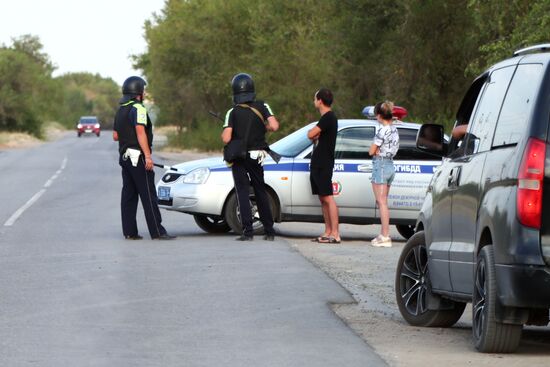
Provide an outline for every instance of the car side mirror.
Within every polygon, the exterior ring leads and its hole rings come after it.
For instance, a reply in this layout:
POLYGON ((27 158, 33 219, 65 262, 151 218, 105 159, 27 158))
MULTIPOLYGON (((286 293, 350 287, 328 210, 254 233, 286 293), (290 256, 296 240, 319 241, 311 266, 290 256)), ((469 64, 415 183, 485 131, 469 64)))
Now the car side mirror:
POLYGON ((444 156, 446 148, 444 137, 444 129, 442 125, 434 124, 423 124, 420 128, 417 134, 416 147, 420 150, 440 156, 444 156))

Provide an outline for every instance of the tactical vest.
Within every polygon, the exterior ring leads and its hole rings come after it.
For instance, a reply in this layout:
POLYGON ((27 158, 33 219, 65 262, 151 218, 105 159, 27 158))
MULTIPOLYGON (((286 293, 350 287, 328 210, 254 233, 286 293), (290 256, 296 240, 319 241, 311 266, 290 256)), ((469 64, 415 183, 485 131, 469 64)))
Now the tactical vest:
POLYGON ((131 148, 141 150, 137 137, 136 129, 137 117, 141 112, 146 114, 146 125, 144 125, 150 150, 151 150, 153 138, 152 125, 151 121, 142 104, 134 100, 128 102, 121 105, 120 106, 116 114, 114 124, 114 130, 118 132, 119 153, 123 155, 127 148, 131 148))

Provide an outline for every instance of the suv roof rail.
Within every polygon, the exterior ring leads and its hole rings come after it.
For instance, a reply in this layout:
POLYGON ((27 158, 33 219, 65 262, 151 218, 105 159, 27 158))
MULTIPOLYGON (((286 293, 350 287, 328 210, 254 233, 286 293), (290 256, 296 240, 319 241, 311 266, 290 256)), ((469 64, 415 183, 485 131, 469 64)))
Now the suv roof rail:
POLYGON ((547 44, 540 44, 532 46, 527 47, 516 51, 514 52, 513 56, 517 56, 538 52, 549 52, 550 50, 550 43, 545 43, 547 44))

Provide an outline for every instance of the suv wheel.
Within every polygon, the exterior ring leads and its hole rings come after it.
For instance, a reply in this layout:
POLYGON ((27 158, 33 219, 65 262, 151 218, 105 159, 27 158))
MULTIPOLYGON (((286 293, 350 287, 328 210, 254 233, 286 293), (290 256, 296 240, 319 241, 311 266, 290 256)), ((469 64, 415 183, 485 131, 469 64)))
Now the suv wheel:
MULTIPOLYGON (((229 197, 226 204, 224 213, 225 219, 232 231, 238 234, 242 234, 242 225, 240 219, 240 215, 236 193, 232 192, 229 197)), ((264 233, 263 225, 260 220, 257 206, 255 200, 252 195, 249 202, 250 202, 253 220, 253 235, 259 235, 264 233)), ((272 215, 275 219, 275 215, 273 212, 275 205, 274 201, 272 197, 268 192, 267 194, 270 204, 272 211, 272 215)))
POLYGON ((396 228, 399 234, 403 237, 408 240, 415 232, 414 231, 414 226, 412 225, 396 225, 396 228))
POLYGON ((432 294, 429 275, 428 260, 424 231, 419 231, 412 236, 407 242, 401 253, 397 266, 395 285, 396 300, 401 314, 408 323, 415 326, 438 327, 449 327, 453 325, 460 319, 465 307, 465 303, 448 300, 445 300, 446 307, 444 310, 430 309, 428 306, 428 301, 430 297, 437 297, 432 294))
POLYGON ((472 311, 473 335, 475 347, 481 352, 494 353, 504 353, 513 352, 518 346, 520 341, 522 329, 522 325, 504 324, 496 321, 495 312, 497 299, 496 290, 496 279, 494 261, 494 251, 492 246, 489 245, 482 248, 476 264, 474 290, 472 300, 472 311))
POLYGON ((214 217, 203 215, 194 215, 194 219, 197 225, 203 230, 208 233, 225 233, 231 231, 229 226, 223 217, 214 217))

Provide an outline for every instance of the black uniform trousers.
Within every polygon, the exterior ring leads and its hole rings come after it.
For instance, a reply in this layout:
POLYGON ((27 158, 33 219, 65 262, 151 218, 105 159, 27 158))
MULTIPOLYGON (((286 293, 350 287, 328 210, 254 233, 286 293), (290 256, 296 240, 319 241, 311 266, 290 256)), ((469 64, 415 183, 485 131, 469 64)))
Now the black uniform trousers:
POLYGON ((144 155, 140 155, 137 167, 133 166, 130 158, 124 159, 121 155, 119 163, 122 168, 122 176, 123 184, 121 196, 121 210, 123 234, 126 236, 134 236, 138 234, 137 222, 136 220, 138 201, 138 197, 140 198, 144 211, 146 221, 151 238, 156 238, 166 233, 165 229, 161 224, 161 215, 158 206, 158 202, 154 180, 154 171, 146 171, 145 166, 144 155))
POLYGON ((249 197, 251 183, 254 190, 255 198, 258 209, 260 220, 263 224, 266 235, 274 235, 273 222, 272 214, 265 186, 264 177, 264 173, 262 165, 248 156, 246 159, 234 161, 232 167, 232 171, 239 208, 241 220, 243 227, 243 234, 247 236, 253 236, 253 222, 250 202, 249 197))

